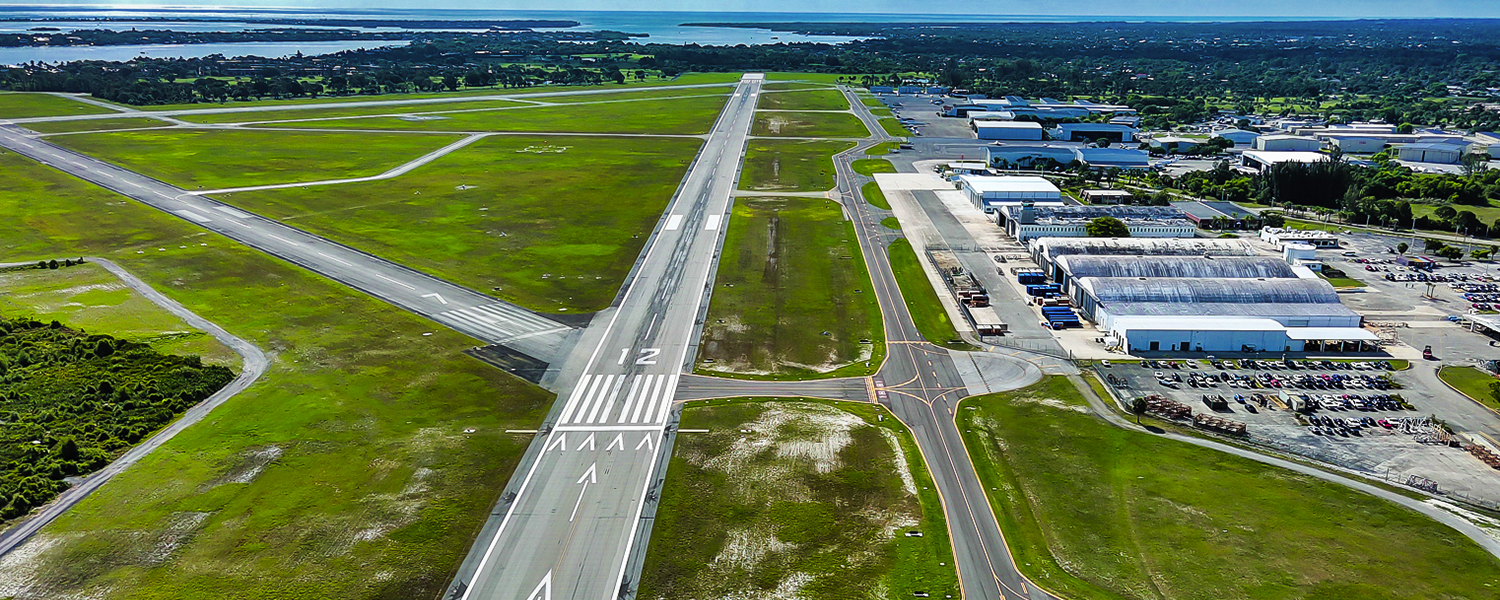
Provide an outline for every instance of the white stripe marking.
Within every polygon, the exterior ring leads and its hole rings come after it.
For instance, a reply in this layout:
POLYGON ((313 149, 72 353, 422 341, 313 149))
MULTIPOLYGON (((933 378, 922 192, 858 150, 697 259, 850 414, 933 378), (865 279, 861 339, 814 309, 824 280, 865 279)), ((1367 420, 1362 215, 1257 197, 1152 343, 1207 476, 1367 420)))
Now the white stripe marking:
POLYGON ((267 234, 270 238, 295 246, 299 246, 300 244, 291 240, 272 234, 267 234))
POLYGON ((644 375, 644 384, 641 391, 641 395, 632 415, 630 423, 639 423, 639 418, 643 409, 649 400, 649 393, 656 375, 644 375))
POLYGON ((669 216, 668 220, 664 229, 667 231, 675 231, 679 228, 683 220, 683 215, 678 214, 669 216))
POLYGON ((350 266, 352 264, 348 262, 328 254, 320 252, 317 252, 318 255, 338 263, 346 266, 350 266))
POLYGON ((601 423, 608 419, 609 414, 611 413, 619 394, 620 390, 625 382, 627 376, 621 375, 614 385, 608 397, 607 401, 603 406, 602 412, 594 413, 590 413, 589 423, 601 423))
POLYGON ((214 209, 225 214, 242 219, 250 218, 252 215, 235 209, 230 207, 222 206, 216 206, 214 209))
POLYGON ((577 412, 575 414, 572 423, 581 423, 585 422, 585 415, 590 405, 593 404, 602 386, 611 376, 596 376, 577 412))
POLYGON ((637 375, 633 380, 619 417, 616 421, 618 423, 624 423, 637 397, 637 392, 643 377, 637 375))
POLYGON ((400 285, 410 290, 415 290, 416 288, 412 286, 386 276, 378 274, 374 274, 374 276, 387 281, 395 284, 400 285))
POLYGON ((592 376, 588 374, 583 374, 574 389, 567 404, 565 405, 564 410, 559 419, 558 423, 566 423, 575 410, 576 405, 592 376))
POLYGON ((199 223, 208 223, 213 221, 205 216, 190 210, 184 210, 175 210, 173 212, 189 220, 199 223))
POLYGON ((655 423, 664 423, 670 410, 677 385, 677 374, 670 375, 671 382, 665 389, 657 418, 655 423))
POLYGON ((720 223, 721 215, 709 215, 706 221, 705 230, 713 231, 718 230, 720 223))

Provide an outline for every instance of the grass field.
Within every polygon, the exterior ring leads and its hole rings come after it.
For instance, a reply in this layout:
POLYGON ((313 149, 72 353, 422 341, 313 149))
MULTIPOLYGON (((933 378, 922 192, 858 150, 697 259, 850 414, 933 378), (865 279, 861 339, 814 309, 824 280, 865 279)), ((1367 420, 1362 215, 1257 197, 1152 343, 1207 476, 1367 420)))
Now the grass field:
POLYGON ((895 118, 884 117, 877 120, 888 135, 899 137, 905 137, 911 135, 910 131, 900 124, 899 120, 895 118))
POLYGON ((1335 288, 1345 288, 1364 287, 1365 285, 1362 281, 1346 276, 1330 276, 1320 272, 1320 277, 1327 281, 1335 288))
POLYGON ((514 88, 491 87, 471 88, 450 92, 427 92, 377 95, 359 95, 315 98, 269 99, 220 103, 200 103, 146 106, 141 108, 148 110, 188 110, 204 108, 254 106, 293 106, 346 103, 351 102, 414 100, 488 96, 521 95, 543 92, 570 92, 574 91, 601 92, 628 91, 636 88, 647 87, 680 86, 718 83, 733 84, 741 80, 738 73, 688 73, 673 79, 649 79, 643 82, 628 82, 624 84, 609 83, 591 86, 573 86, 561 85, 514 88))
POLYGON ((49 94, 37 93, 0 93, 0 120, 32 117, 99 114, 114 112, 106 108, 49 94))
POLYGON ((877 173, 896 173, 896 168, 890 161, 883 159, 860 159, 852 162, 851 166, 855 172, 867 176, 871 176, 877 173))
MULTIPOLYGON (((1467 211, 1472 212, 1481 220, 1487 223, 1491 223, 1500 218, 1500 208, 1491 203, 1485 206, 1471 206, 1455 204, 1449 206, 1459 212, 1467 211)), ((1410 206, 1414 217, 1426 216, 1436 218, 1434 214, 1439 205, 1412 202, 1410 206)), ((1445 233, 1453 234, 1451 229, 1445 233)))
POLYGON ((72 135, 55 138, 56 143, 189 190, 200 187, 211 189, 377 175, 461 138, 448 135, 416 135, 394 134, 171 129, 72 135))
POLYGON ((1453 387, 1472 399, 1493 410, 1500 411, 1500 400, 1496 399, 1490 390, 1490 384, 1499 380, 1486 372, 1474 367, 1466 367, 1444 366, 1439 373, 1440 378, 1449 385, 1453 387))
POLYGON ((890 229, 897 230, 901 229, 898 219, 895 217, 887 217, 881 220, 881 224, 886 227, 890 229))
POLYGON ((883 105, 879 105, 870 109, 871 114, 877 117, 894 119, 895 115, 893 111, 883 105))
POLYGON ((190 122, 208 124, 258 122, 295 119, 312 119, 371 115, 416 114, 443 111, 532 106, 532 104, 509 100, 473 100, 451 102, 385 106, 345 107, 338 103, 309 105, 298 108, 288 108, 283 110, 182 115, 176 118, 190 122))
POLYGON ((779 140, 753 139, 749 141, 739 189, 750 190, 797 192, 827 191, 836 184, 832 156, 855 146, 852 142, 837 141, 779 140))
POLYGON ((403 264, 541 311, 595 311, 609 305, 701 144, 698 139, 657 139, 646 145, 637 140, 594 137, 549 138, 520 136, 488 137, 398 178, 372 182, 236 193, 219 198, 236 206, 274 218, 403 264))
POLYGON ((0 256, 9 261, 85 253, 111 258, 186 307, 264 349, 273 362, 259 382, 100 489, 28 543, 28 550, 0 559, 0 595, 22 598, 107 597, 150 599, 289 598, 434 598, 440 595, 492 505, 530 438, 503 433, 506 428, 535 428, 552 395, 458 353, 476 342, 360 293, 9 153, 0 157, 0 256))
POLYGON ((395 117, 372 117, 347 119, 302 121, 262 126, 280 128, 353 129, 419 131, 485 131, 674 134, 699 135, 709 132, 729 95, 706 91, 702 93, 715 95, 592 104, 578 104, 431 115, 431 119, 411 120, 395 117))
POLYGON ((729 224, 698 356, 697 370, 708 373, 761 378, 794 379, 870 375, 878 368, 885 354, 883 328, 878 304, 851 224, 844 219, 842 208, 832 200, 799 198, 777 199, 743 198, 736 201, 729 224))
POLYGON ((913 248, 907 240, 901 239, 890 244, 888 251, 893 272, 906 305, 920 334, 931 343, 955 349, 967 350, 971 346, 961 340, 928 279, 913 248))
POLYGON ((864 138, 870 134, 854 114, 844 113, 795 112, 758 112, 751 133, 756 136, 812 137, 837 138, 864 138))
POLYGON ((899 143, 895 142, 885 142, 873 146, 867 149, 864 153, 868 156, 883 156, 899 149, 899 143))
POLYGON ((848 110, 850 106, 842 93, 835 90, 807 90, 801 91, 766 93, 761 94, 757 108, 762 109, 789 110, 848 110))
POLYGON ((25 127, 34 131, 47 134, 143 128, 160 128, 173 126, 172 124, 156 119, 136 117, 121 117, 123 118, 27 123, 25 127))
POLYGON ((825 85, 834 85, 838 84, 838 79, 846 76, 835 73, 801 72, 767 72, 766 77, 767 81, 800 81, 825 85))
POLYGON ((910 598, 919 591, 933 598, 956 597, 959 593, 945 521, 934 487, 908 431, 881 407, 868 404, 803 401, 734 401, 690 404, 683 414, 683 429, 708 429, 709 433, 684 433, 677 437, 643 572, 639 597, 669 600, 716 598, 910 598), (906 537, 906 531, 922 531, 923 537, 906 537))
POLYGON ((239 371, 239 356, 206 333, 193 328, 128 287, 111 273, 96 265, 84 264, 56 269, 23 270, 0 273, 0 314, 9 317, 28 317, 43 321, 57 320, 73 328, 151 345, 157 351, 165 354, 198 355, 207 363, 224 365, 239 371))
POLYGON ((1080 600, 1109 599, 1466 598, 1494 598, 1500 585, 1499 563, 1466 537, 1417 513, 1350 489, 1245 459, 1151 435, 1116 428, 1090 414, 1077 390, 1064 377, 1052 376, 1026 389, 966 400, 958 416, 960 430, 1018 566, 1035 581, 1062 596, 1080 600))
POLYGON ((868 203, 879 208, 886 210, 892 210, 888 202, 883 193, 876 182, 868 182, 861 187, 861 193, 868 203))

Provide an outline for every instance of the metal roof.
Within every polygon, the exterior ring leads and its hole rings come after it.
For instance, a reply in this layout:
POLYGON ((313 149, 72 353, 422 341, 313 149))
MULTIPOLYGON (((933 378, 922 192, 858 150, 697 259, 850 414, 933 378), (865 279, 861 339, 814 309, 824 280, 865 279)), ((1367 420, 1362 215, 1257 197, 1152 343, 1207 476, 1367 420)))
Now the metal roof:
POLYGON ((1056 263, 1073 277, 1182 278, 1227 278, 1231 279, 1278 278, 1296 278, 1296 274, 1288 263, 1278 258, 1260 257, 1227 257, 1207 258, 1199 256, 1179 256, 1153 257, 1122 255, 1075 255, 1059 256, 1056 263))
POLYGON ((1105 311, 1114 316, 1202 317, 1209 316, 1274 317, 1340 317, 1358 321, 1358 314, 1340 304, 1236 303, 1198 303, 1194 304, 1145 302, 1116 302, 1104 307, 1105 311))
POLYGON ((1050 262, 1060 256, 1078 254, 1104 255, 1197 256, 1252 256, 1256 254, 1251 245, 1243 240, 1184 238, 1074 238, 1050 237, 1031 241, 1031 247, 1043 253, 1050 262))
POLYGON ((1199 279, 1177 278, 1118 278, 1088 277, 1079 279, 1079 284, 1102 305, 1108 306, 1115 303, 1191 303, 1257 304, 1261 303, 1284 304, 1340 304, 1339 299, 1333 287, 1327 281, 1303 279, 1199 279))

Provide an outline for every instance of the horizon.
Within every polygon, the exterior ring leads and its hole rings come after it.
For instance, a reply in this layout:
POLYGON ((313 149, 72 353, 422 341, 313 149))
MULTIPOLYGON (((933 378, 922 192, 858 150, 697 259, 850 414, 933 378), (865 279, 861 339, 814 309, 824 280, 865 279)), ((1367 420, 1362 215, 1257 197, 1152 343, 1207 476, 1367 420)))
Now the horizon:
POLYGON ((954 12, 907 15, 896 0, 853 3, 846 0, 813 0, 798 5, 814 8, 769 10, 748 0, 731 0, 708 7, 694 6, 703 0, 647 0, 646 7, 625 10, 590 6, 593 0, 561 0, 542 10, 506 2, 499 6, 467 6, 463 0, 443 8, 423 8, 348 0, 286 4, 283 0, 273 3, 223 6, 186 4, 58 2, 44 4, 0 2, 0 10, 9 11, 194 12, 257 12, 302 11, 320 9, 366 12, 496 13, 509 12, 554 13, 690 13, 780 15, 849 15, 899 17, 920 21, 966 17, 976 22, 994 22, 1005 19, 1075 19, 1148 22, 1154 19, 1189 20, 1233 19, 1239 21, 1330 20, 1480 20, 1500 18, 1500 3, 1471 0, 1414 3, 1391 0, 1333 0, 1318 4, 1319 10, 1307 10, 1308 4, 1289 0, 1267 0, 1251 11, 1242 3, 1214 0, 1189 1, 1109 0, 1084 0, 1073 5, 1076 10, 1064 12, 1027 11, 1022 7, 1012 7, 1008 14, 978 14, 985 3, 975 0, 960 0, 948 6, 954 12), (1178 10, 1170 7, 1190 7, 1194 10, 1178 10), (1109 9, 1090 11, 1089 6, 1109 9), (962 9, 973 4, 977 10, 962 9))

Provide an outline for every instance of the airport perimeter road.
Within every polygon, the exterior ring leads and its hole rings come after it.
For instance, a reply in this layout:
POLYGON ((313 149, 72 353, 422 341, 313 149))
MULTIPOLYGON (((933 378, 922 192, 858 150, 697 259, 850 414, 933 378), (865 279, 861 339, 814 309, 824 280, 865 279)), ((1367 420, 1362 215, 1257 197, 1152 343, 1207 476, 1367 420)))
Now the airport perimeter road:
POLYGON ((489 344, 501 345, 546 364, 561 359, 575 330, 549 318, 360 251, 232 207, 228 205, 26 135, 25 131, 15 126, 0 126, 0 146, 245 244, 304 267, 407 310, 439 322, 489 344))
MULTIPOLYGON (((1030 583, 1017 570, 982 487, 961 441, 954 417, 960 399, 971 394, 950 351, 926 342, 919 334, 906 307, 890 265, 879 217, 861 195, 859 181, 850 164, 876 142, 871 140, 835 157, 839 195, 853 221, 884 319, 889 355, 875 379, 876 399, 911 429, 939 492, 950 531, 964 597, 973 600, 1056 600, 1052 595, 1030 583)), ((1040 369, 1023 360, 992 354, 986 359, 992 372, 987 374, 1006 388, 1019 388, 1040 378, 1040 369)), ((891 141, 855 96, 845 91, 856 113, 875 134, 875 141, 891 141)))
POLYGON ((670 450, 663 437, 669 438, 678 379, 690 363, 701 309, 705 302, 763 77, 755 73, 743 77, 658 227, 616 307, 599 315, 560 373, 561 405, 554 408, 494 514, 498 522, 485 526, 446 597, 467 600, 611 600, 632 595, 636 585, 630 568, 647 540, 637 538, 647 504, 654 501, 660 467, 670 450))

